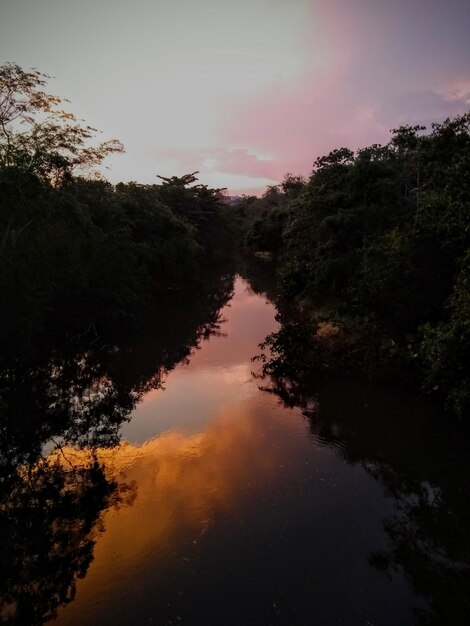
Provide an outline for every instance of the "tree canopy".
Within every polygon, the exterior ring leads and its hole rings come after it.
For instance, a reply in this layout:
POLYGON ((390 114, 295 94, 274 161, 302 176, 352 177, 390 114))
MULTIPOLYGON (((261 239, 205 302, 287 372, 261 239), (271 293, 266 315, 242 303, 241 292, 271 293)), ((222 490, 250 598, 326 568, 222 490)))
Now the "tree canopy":
MULTIPOLYGON (((295 185, 295 196, 287 185, 243 205, 246 243, 251 249, 269 251, 278 261, 279 291, 284 301, 297 302, 302 309, 329 311, 330 319, 345 327, 345 332, 337 337, 335 349, 340 350, 339 337, 344 337, 342 365, 357 372, 361 363, 370 374, 385 370, 382 365, 400 362, 402 374, 410 364, 418 370, 421 382, 427 389, 441 393, 446 398, 450 409, 462 415, 470 409, 468 356, 470 352, 468 327, 470 224, 470 113, 432 125, 430 132, 420 125, 395 128, 387 145, 373 145, 357 151, 341 148, 316 159, 311 176, 306 183, 295 185)), ((318 361, 328 359, 324 350, 317 351, 318 361)), ((336 366, 340 365, 339 350, 333 359, 336 366)))
POLYGON ((120 141, 114 139, 93 145, 97 130, 80 122, 73 114, 62 109, 64 100, 43 90, 49 76, 36 70, 27 72, 15 63, 7 63, 0 67, 0 165, 4 167, 14 166, 38 175, 57 184, 73 173, 88 173, 98 166, 108 154, 123 152, 124 148, 120 141))

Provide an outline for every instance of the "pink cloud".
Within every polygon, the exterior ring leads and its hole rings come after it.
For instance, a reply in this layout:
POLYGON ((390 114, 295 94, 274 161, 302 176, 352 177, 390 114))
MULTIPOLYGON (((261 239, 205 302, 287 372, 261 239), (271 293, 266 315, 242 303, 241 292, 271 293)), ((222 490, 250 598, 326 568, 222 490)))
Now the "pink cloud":
POLYGON ((342 79, 344 74, 340 68, 322 76, 318 76, 286 90, 279 86, 272 86, 252 100, 237 103, 231 126, 221 130, 228 144, 246 145, 254 152, 270 154, 273 160, 270 166, 271 174, 280 178, 288 171, 308 174, 316 157, 344 144, 354 148, 372 141, 385 140, 389 129, 375 119, 376 106, 374 101, 361 97, 354 98, 354 93, 347 93, 347 87, 342 79))
POLYGON ((260 157, 246 149, 237 148, 229 149, 214 147, 201 147, 203 148, 183 149, 167 149, 159 151, 158 155, 163 158, 176 160, 183 169, 190 170, 192 167, 200 170, 208 170, 253 177, 277 178, 279 171, 279 164, 274 160, 260 157))
POLYGON ((368 0, 356 0, 346 3, 341 0, 312 0, 310 36, 303 42, 303 71, 292 80, 273 81, 247 94, 233 96, 226 102, 216 121, 215 146, 159 152, 159 156, 174 160, 186 171, 198 169, 202 172, 231 176, 247 177, 247 187, 259 193, 263 190, 254 179, 281 180, 287 171, 308 176, 317 157, 341 146, 356 149, 372 143, 387 143, 391 129, 403 124, 430 123, 468 110, 470 77, 465 53, 468 49, 467 28, 459 0, 449 0, 450 6, 446 8, 437 0, 417 1, 416 7, 405 0, 387 4, 368 0))
POLYGON ((309 174, 316 157, 342 145, 354 149, 373 143, 386 143, 390 138, 390 129, 406 123, 432 123, 468 110, 470 76, 462 49, 464 30, 457 11, 454 16, 433 0, 426 6, 413 7, 401 0, 386 6, 367 0, 357 0, 346 5, 338 0, 318 0, 314 3, 312 36, 305 53, 312 59, 303 75, 294 83, 284 84, 280 82, 266 86, 249 97, 241 97, 230 102, 219 128, 220 144, 241 146, 250 154, 269 154, 272 160, 269 164, 256 164, 261 168, 269 168, 270 175, 280 180, 287 171, 309 174), (454 31, 461 30, 459 41, 446 36, 452 25, 454 31), (315 55, 321 55, 325 61, 323 65, 315 63, 315 55))
POLYGON ((470 106, 470 77, 468 78, 464 78, 458 79, 447 85, 437 92, 447 101, 454 102, 463 102, 470 106))

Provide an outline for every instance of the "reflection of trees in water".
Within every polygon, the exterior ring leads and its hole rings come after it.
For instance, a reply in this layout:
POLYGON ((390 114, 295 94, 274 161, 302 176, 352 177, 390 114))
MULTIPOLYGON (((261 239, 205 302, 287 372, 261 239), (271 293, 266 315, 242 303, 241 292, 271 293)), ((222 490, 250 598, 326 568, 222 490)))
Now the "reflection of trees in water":
POLYGON ((388 497, 393 499, 394 512, 384 523, 388 538, 388 547, 369 556, 370 563, 385 573, 400 570, 404 572, 415 592, 424 597, 428 604, 428 609, 415 608, 415 622, 421 625, 462 624, 464 617, 470 615, 470 504, 468 500, 468 486, 470 482, 470 459, 468 453, 469 430, 463 426, 442 422, 424 400, 401 390, 344 381, 317 381, 314 385, 301 382, 300 378, 295 383, 283 378, 272 378, 269 390, 277 394, 286 405, 301 407, 315 438, 332 448, 349 463, 359 463, 384 486, 388 497))
POLYGON ((157 302, 147 310, 140 326, 114 329, 100 340, 73 342, 57 342, 30 360, 0 361, 0 446, 3 464, 15 464, 37 460, 45 443, 55 438, 78 447, 108 447, 119 443, 119 429, 145 393, 161 386, 165 375, 178 363, 186 360, 201 341, 220 331, 220 309, 230 297, 233 283, 233 275, 217 276, 194 292, 168 292, 163 303, 157 302))
MULTIPOLYGON (((404 489, 395 491, 395 512, 384 524, 389 537, 388 548, 371 555, 371 563, 386 572, 402 568, 409 578, 415 591, 425 597, 430 606, 430 610, 416 609, 416 623, 425 625, 461 624, 463 618, 467 619, 470 612, 470 521, 469 506, 465 487, 468 483, 469 473, 467 468, 466 476, 459 476, 454 485, 423 482, 411 491, 404 489)), ((405 482, 391 467, 379 468, 378 475, 385 485, 405 482)))
POLYGON ((83 457, 79 463, 70 461, 57 455, 43 459, 34 465, 22 466, 7 476, 2 476, 2 492, 0 504, 0 529, 2 540, 0 544, 0 558, 3 575, 0 584, 0 620, 9 624, 30 625, 40 624, 55 616, 58 607, 74 599, 77 579, 84 576, 93 558, 93 549, 97 536, 101 530, 100 517, 102 511, 112 506, 117 507, 132 501, 133 488, 117 482, 98 461, 95 455, 91 453, 83 457))
POLYGON ((53 617, 59 606, 73 599, 77 579, 84 576, 93 557, 93 548, 100 529, 102 512, 110 507, 131 503, 134 489, 121 483, 97 456, 96 449, 116 446, 120 440, 120 427, 146 392, 161 386, 165 375, 179 362, 186 361, 199 342, 220 331, 220 309, 231 295, 233 275, 219 276, 214 274, 213 278, 193 293, 174 292, 166 295, 164 303, 146 311, 142 324, 137 328, 114 329, 102 340, 58 342, 32 360, 19 360, 1 363, 0 376, 0 565, 2 572, 0 587, 0 622, 33 626, 53 617), (67 446, 72 446, 76 453, 72 456, 67 446))
POLYGON ((258 259, 252 256, 240 259, 239 270, 240 275, 246 280, 255 294, 263 295, 273 301, 275 300, 277 288, 275 268, 275 264, 271 261, 262 259, 258 259))

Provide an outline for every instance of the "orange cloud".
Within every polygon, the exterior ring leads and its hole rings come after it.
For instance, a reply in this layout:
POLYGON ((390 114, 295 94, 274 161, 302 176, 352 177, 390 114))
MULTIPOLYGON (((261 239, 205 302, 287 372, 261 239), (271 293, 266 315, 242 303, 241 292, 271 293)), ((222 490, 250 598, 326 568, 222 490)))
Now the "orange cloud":
MULTIPOLYGON (((286 430, 291 420, 290 411, 281 407, 273 397, 260 395, 248 411, 243 403, 221 412, 204 432, 188 435, 176 431, 167 433, 140 446, 124 443, 115 450, 98 450, 99 458, 113 475, 119 475, 124 482, 135 484, 136 497, 132 505, 107 512, 104 517, 105 531, 99 536, 94 552, 94 561, 85 579, 79 582, 76 600, 61 612, 61 624, 80 624, 90 607, 96 605, 104 588, 108 594, 121 593, 150 559, 164 575, 166 561, 190 561, 199 549, 199 543, 208 540, 220 517, 236 520, 242 509, 276 488, 290 458, 294 458, 294 441, 286 440, 286 430), (269 416, 269 446, 266 446, 266 420, 269 416)), ((79 453, 65 448, 64 455, 78 460, 79 453)))

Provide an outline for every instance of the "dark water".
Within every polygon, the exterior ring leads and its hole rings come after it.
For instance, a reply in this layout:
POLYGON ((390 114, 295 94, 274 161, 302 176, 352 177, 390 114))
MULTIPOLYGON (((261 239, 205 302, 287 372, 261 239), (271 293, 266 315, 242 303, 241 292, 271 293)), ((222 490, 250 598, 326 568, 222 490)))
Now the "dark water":
MULTIPOLYGON (((467 623, 469 570, 468 457, 463 431, 445 426, 424 401, 402 391, 344 382, 312 383, 312 390, 296 395, 279 389, 278 381, 261 381, 251 374, 260 366, 251 360, 265 336, 277 328, 274 308, 263 293, 255 293, 247 281, 237 276, 232 300, 222 310, 223 321, 199 331, 199 347, 169 374, 162 368, 153 383, 134 384, 122 403, 122 418, 131 412, 131 421, 109 420, 103 432, 93 423, 103 445, 84 446, 82 427, 80 437, 64 438, 58 451, 48 438, 39 465, 20 464, 0 509, 3 531, 10 534, 0 553, 7 570, 0 588, 4 601, 0 616, 5 624, 39 623, 56 614, 57 624, 70 626, 166 624, 211 625, 387 625, 467 623)), ((103 407, 107 379, 94 377, 80 410, 89 405, 103 407)))

